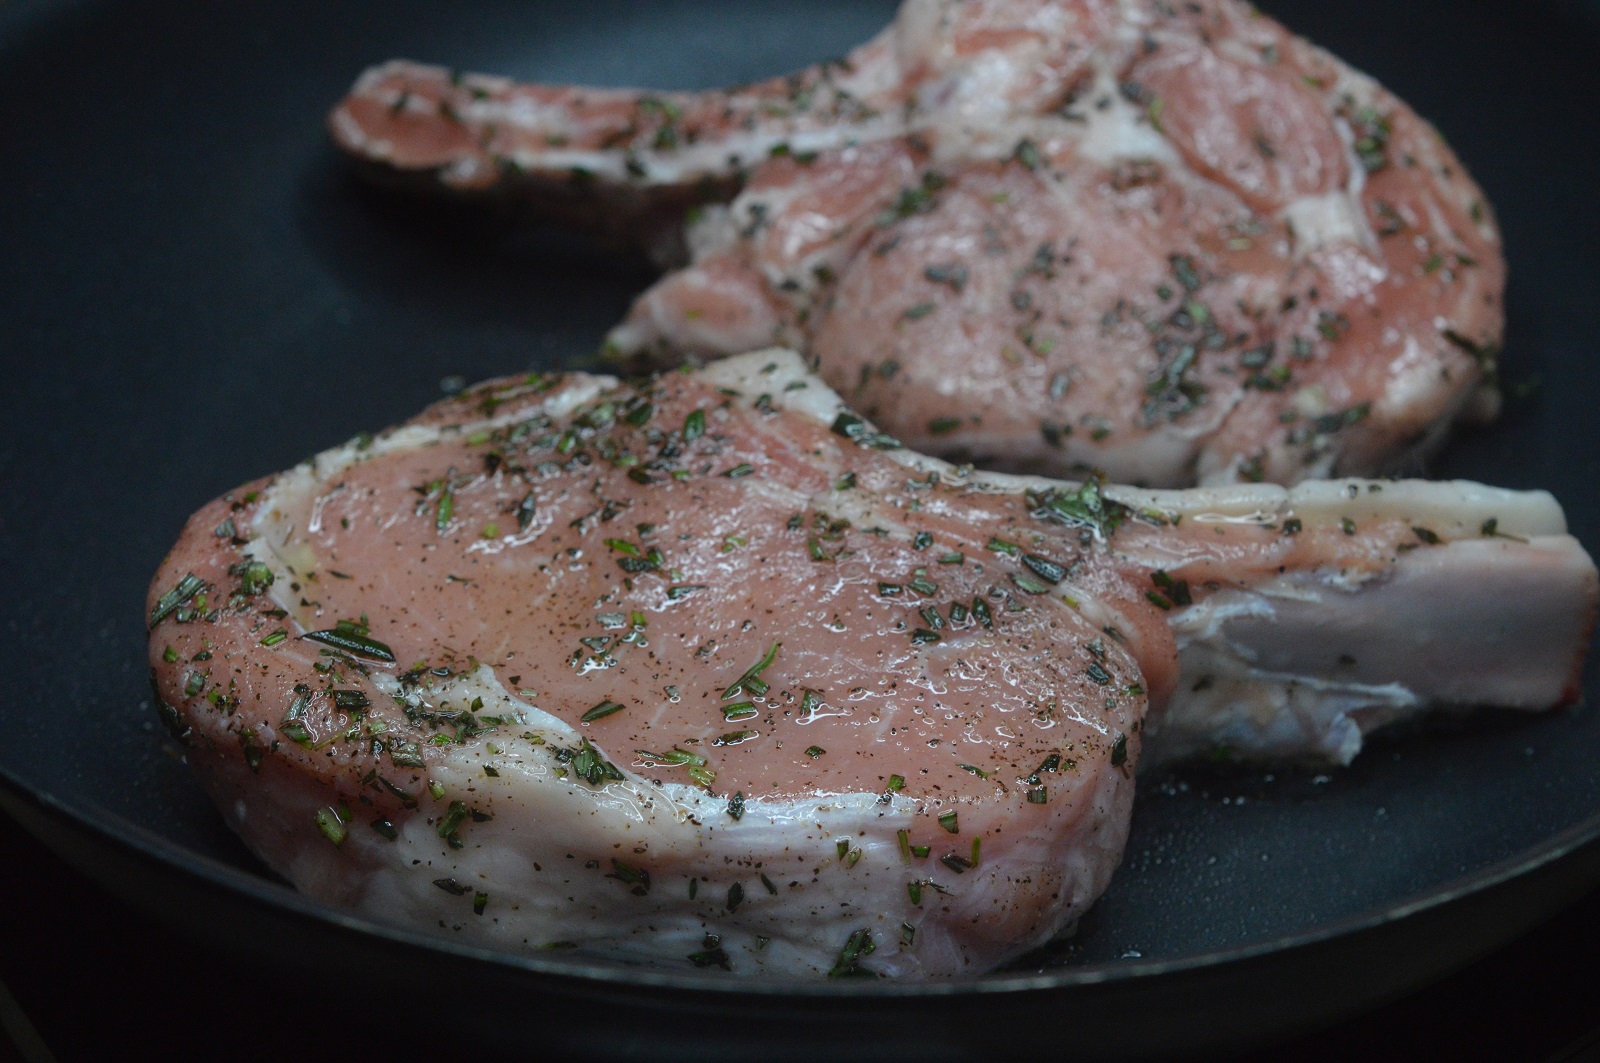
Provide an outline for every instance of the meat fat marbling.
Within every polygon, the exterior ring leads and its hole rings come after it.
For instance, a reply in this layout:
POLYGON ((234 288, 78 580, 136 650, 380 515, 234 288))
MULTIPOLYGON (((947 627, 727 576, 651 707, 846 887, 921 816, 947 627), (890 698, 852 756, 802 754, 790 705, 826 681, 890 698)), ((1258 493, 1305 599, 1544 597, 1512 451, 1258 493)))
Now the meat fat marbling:
POLYGON ((151 662, 162 715, 229 823, 267 863, 308 894, 387 922, 434 929, 504 951, 575 949, 585 955, 750 974, 946 977, 988 970, 1064 932, 1104 889, 1122 854, 1141 757, 1190 754, 1221 742, 1247 753, 1348 760, 1371 725, 1462 699, 1541 709, 1570 697, 1593 614, 1595 571, 1548 496, 1467 485, 1352 481, 1161 492, 980 473, 909 452, 853 413, 790 352, 768 350, 631 386, 586 375, 507 377, 433 406, 411 422, 225 495, 194 516, 151 586, 151 662), (1534 633, 1541 643, 1511 659, 1484 646, 1534 633))

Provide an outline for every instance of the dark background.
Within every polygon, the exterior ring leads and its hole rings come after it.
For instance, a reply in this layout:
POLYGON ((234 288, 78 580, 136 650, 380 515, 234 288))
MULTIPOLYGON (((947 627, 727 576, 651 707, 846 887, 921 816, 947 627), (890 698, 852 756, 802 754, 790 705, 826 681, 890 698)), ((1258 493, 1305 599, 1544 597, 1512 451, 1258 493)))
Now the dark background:
MULTIPOLYGON (((189 511, 234 484, 415 412, 449 375, 474 380, 525 367, 581 364, 651 274, 554 232, 514 230, 460 211, 422 210, 356 186, 325 143, 320 119, 362 65, 397 54, 548 80, 706 85, 762 76, 841 51, 889 17, 890 3, 599 2, 578 9, 506 0, 448 7, 426 3, 0 0, 0 484, 0 556, 8 559, 0 723, 0 787, 61 802, 57 814, 108 824, 138 845, 204 853, 224 867, 254 869, 158 737, 143 680, 143 586, 189 511)), ((1232 946, 1351 916, 1490 867, 1600 810, 1600 724, 1583 709, 1533 724, 1496 718, 1466 732, 1392 740, 1325 785, 1302 775, 1199 780, 1181 792, 1148 779, 1125 868, 1083 935, 1091 959, 1232 946)), ((1600 5, 1571 0, 1516 5, 1477 0, 1281 2, 1262 5, 1383 80, 1441 126, 1497 205, 1511 262, 1507 373, 1514 396, 1501 425, 1457 438, 1430 472, 1554 490, 1591 553, 1600 545, 1594 292, 1600 273, 1600 5)), ((0 818, 0 973, 0 1023, 14 1039, 25 1016, 60 1060, 98 1059, 139 1049, 170 1058, 455 1054, 465 1003, 435 994, 427 1011, 379 1007, 291 962, 268 966, 240 938, 152 895, 114 878, 108 893, 0 818)), ((1545 1060, 1600 1026, 1600 903, 1593 894, 1534 933, 1419 994, 1274 1053, 1274 1058, 1338 1059, 1358 1055, 1545 1060)))

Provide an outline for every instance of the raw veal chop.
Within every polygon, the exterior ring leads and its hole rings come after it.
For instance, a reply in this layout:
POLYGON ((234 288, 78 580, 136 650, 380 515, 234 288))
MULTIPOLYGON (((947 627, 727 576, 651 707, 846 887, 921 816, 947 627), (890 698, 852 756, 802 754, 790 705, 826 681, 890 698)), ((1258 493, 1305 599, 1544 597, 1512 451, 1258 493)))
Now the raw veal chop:
POLYGON ((1121 855, 1142 746, 1164 742, 1175 756, 1217 742, 1279 755, 1348 759, 1366 728, 1437 702, 1544 708, 1570 697, 1594 610, 1596 572, 1548 496, 1457 484, 1345 482, 1155 492, 976 473, 908 452, 851 412, 789 352, 763 352, 629 386, 587 375, 518 377, 481 385, 376 438, 362 438, 212 502, 191 520, 150 591, 151 659, 161 712, 228 821, 265 861, 310 895, 510 950, 573 946, 603 955, 758 972, 947 976, 988 969, 1062 932, 1101 893, 1121 855))
POLYGON ((686 247, 690 262, 647 290, 609 340, 613 354, 663 360, 715 358, 782 342, 807 352, 831 387, 914 448, 994 467, 1069 475, 1102 469, 1114 480, 1160 485, 1372 473, 1427 448, 1458 418, 1492 416, 1504 273, 1498 234, 1483 195, 1436 132, 1378 84, 1236 0, 907 0, 895 22, 845 59, 749 87, 692 94, 534 85, 398 61, 368 70, 329 120, 336 142, 381 175, 455 193, 521 201, 652 245, 686 247), (688 211, 685 240, 666 240, 688 211))

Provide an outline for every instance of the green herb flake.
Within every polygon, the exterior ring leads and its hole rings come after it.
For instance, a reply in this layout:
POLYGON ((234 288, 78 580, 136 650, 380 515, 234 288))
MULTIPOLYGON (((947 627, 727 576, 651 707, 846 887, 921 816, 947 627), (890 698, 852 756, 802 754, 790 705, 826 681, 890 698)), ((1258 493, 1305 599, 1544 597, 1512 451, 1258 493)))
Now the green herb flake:
POLYGON ((885 434, 875 431, 867 422, 857 415, 848 411, 840 411, 831 426, 831 431, 854 441, 862 446, 882 450, 893 450, 901 447, 899 441, 885 434))
POLYGON ((355 625, 345 620, 334 628, 305 633, 302 638, 335 648, 354 655, 391 663, 397 659, 389 645, 367 636, 362 629, 364 625, 355 625))
POLYGON ((192 573, 188 573, 170 590, 163 594, 152 609, 149 619, 149 627, 154 628, 158 623, 196 595, 206 586, 205 582, 192 573))
POLYGON ((438 498, 435 516, 435 529, 442 533, 447 529, 453 518, 454 513, 453 490, 446 485, 438 498))
POLYGON ((657 753, 644 750, 635 750, 636 754, 664 766, 681 766, 702 767, 707 763, 704 756, 675 748, 665 753, 657 753))
MULTIPOLYGON (((1184 606, 1192 604, 1192 596, 1190 586, 1186 580, 1176 579, 1164 570, 1155 570, 1151 575, 1152 583, 1161 590, 1171 605, 1184 606)), ((1103 659, 1103 647, 1097 655, 1103 659)))
POLYGON ((725 949, 720 946, 720 936, 709 933, 704 939, 702 950, 688 955, 687 959, 698 968, 718 967, 725 971, 732 971, 732 963, 725 949))
POLYGON ((876 947, 869 929, 862 928, 851 933, 842 949, 835 964, 828 972, 828 978, 876 977, 875 973, 861 967, 861 960, 872 953, 876 947))
POLYGON ((440 820, 436 828, 438 836, 442 838, 447 838, 455 833, 461 824, 465 821, 470 813, 462 801, 451 801, 445 815, 440 820))
POLYGON ((1024 138, 1018 142, 1011 157, 1031 171, 1035 171, 1041 166, 1043 161, 1038 147, 1032 139, 1024 138))
POLYGON ((764 694, 769 688, 767 684, 759 679, 760 674, 774 662, 781 646, 779 642, 774 641, 762 658, 753 665, 737 680, 722 692, 721 699, 727 700, 737 695, 742 691, 747 691, 756 696, 764 694))
POLYGON ((576 749, 561 748, 556 751, 557 760, 568 764, 574 776, 593 787, 598 787, 609 781, 621 781, 625 778, 622 772, 603 757, 587 738, 583 738, 576 749))
POLYGON ((1030 497, 1033 517, 1069 526, 1087 528, 1100 538, 1108 538, 1129 514, 1128 508, 1103 496, 1099 480, 1091 479, 1080 486, 1076 491, 1053 489, 1030 497))
POLYGON ((315 823, 320 833, 335 846, 341 846, 348 836, 348 829, 338 813, 333 807, 325 806, 318 809, 314 816, 315 823))
POLYGON ((1049 585, 1024 574, 1018 573, 1012 573, 1009 578, 1017 587, 1026 593, 1034 595, 1040 595, 1048 593, 1051 589, 1049 585))
POLYGON ((616 858, 611 858, 613 871, 605 876, 617 880, 630 887, 630 893, 636 896, 644 896, 648 894, 651 883, 651 877, 647 869, 634 867, 616 858))
POLYGON ((1124 732, 1118 736, 1112 747, 1110 762, 1113 767, 1120 767, 1127 760, 1127 736, 1124 732))
POLYGON ((249 596, 259 595, 274 583, 275 577, 270 567, 259 560, 251 560, 240 565, 230 566, 229 572, 240 577, 240 593, 249 596))
POLYGON ((581 717, 581 722, 588 723, 609 716, 622 710, 625 706, 607 699, 585 711, 581 717))
POLYGON ((1050 559, 1034 554, 1023 554, 1022 559, 1023 564, 1035 575, 1051 584, 1059 584, 1066 578, 1067 572, 1066 567, 1050 559))

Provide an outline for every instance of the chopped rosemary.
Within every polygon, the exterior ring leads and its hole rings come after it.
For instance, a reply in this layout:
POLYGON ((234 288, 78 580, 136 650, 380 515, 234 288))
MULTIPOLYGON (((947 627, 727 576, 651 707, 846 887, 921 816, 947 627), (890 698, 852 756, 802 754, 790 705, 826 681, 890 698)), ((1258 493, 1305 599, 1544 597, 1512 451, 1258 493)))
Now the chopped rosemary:
POLYGON ((153 628, 163 619, 172 613, 202 590, 206 586, 205 582, 191 572, 187 574, 170 590, 160 598, 152 609, 149 619, 149 627, 153 628))
POLYGON ((636 896, 643 896, 648 894, 650 888, 651 880, 648 870, 631 866, 616 858, 612 858, 613 871, 604 877, 615 879, 630 887, 630 893, 636 896))
POLYGON ((723 706, 722 710, 725 722, 733 722, 754 717, 759 715, 759 710, 752 701, 746 700, 723 706))
POLYGON ((352 654, 386 662, 394 662, 396 658, 392 650, 387 644, 371 638, 352 626, 344 624, 336 628, 305 633, 302 638, 333 647, 352 654))
POLYGON ((574 775, 593 787, 598 787, 607 781, 621 781, 625 778, 621 771, 603 757, 587 738, 583 738, 576 749, 557 748, 556 755, 558 760, 569 765, 574 775))
POLYGON ((747 691, 755 696, 762 696, 770 686, 759 678, 760 674, 774 662, 781 644, 775 641, 771 645, 766 653, 757 663, 753 665, 737 680, 722 692, 721 699, 726 700, 738 695, 742 691, 747 691))
POLYGON ((337 811, 333 807, 326 806, 318 809, 315 815, 315 824, 322 835, 335 846, 342 845, 348 834, 348 829, 337 811))
POLYGON ((624 706, 615 702, 607 700, 592 707, 582 715, 581 721, 587 723, 606 717, 622 710, 624 706))
POLYGON ((873 972, 862 967, 860 961, 874 951, 876 946, 869 929, 862 928, 852 932, 843 947, 835 964, 828 972, 828 977, 834 978, 849 977, 877 977, 873 972))

